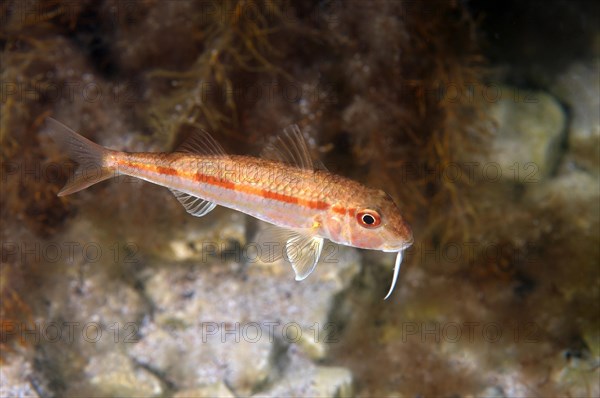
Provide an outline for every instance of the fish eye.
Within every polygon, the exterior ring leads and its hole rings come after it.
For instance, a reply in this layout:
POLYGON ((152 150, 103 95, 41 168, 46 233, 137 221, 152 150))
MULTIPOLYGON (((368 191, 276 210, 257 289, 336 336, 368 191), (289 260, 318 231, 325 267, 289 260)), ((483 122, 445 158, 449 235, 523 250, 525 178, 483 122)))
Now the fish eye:
POLYGON ((374 228, 378 227, 381 223, 381 218, 378 212, 374 210, 369 209, 365 209, 357 213, 357 220, 362 227, 369 228, 374 228))

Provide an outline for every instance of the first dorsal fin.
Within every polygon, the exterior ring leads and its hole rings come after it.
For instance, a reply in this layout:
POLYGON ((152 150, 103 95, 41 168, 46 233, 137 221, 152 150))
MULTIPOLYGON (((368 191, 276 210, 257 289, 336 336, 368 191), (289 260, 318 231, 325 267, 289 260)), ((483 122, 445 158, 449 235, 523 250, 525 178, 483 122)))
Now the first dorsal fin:
POLYGON ((176 152, 184 152, 198 154, 223 156, 227 154, 226 153, 220 144, 206 131, 198 127, 194 127, 193 131, 176 150, 176 152))
POLYGON ((261 157, 281 162, 300 168, 308 170, 321 169, 325 167, 318 161, 314 161, 312 158, 306 142, 298 125, 294 124, 285 128, 282 134, 276 137, 270 142, 266 146, 261 153, 261 157))

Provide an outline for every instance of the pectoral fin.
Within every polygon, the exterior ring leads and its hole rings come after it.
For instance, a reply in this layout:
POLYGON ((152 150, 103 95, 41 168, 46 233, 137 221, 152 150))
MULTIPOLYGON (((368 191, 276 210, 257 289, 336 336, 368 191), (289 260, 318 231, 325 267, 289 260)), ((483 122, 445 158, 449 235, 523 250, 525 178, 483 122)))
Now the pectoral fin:
POLYGON ((323 238, 312 236, 298 234, 287 242, 286 249, 287 256, 296 274, 295 280, 299 281, 303 280, 311 274, 315 268, 319 259, 323 246, 323 238))
POLYGON ((312 273, 318 262, 323 246, 324 241, 322 237, 315 236, 312 230, 296 230, 279 228, 272 226, 268 226, 263 229, 259 235, 259 243, 263 249, 264 258, 268 262, 272 262, 282 257, 290 262, 296 275, 295 279, 299 281, 304 279, 312 273))

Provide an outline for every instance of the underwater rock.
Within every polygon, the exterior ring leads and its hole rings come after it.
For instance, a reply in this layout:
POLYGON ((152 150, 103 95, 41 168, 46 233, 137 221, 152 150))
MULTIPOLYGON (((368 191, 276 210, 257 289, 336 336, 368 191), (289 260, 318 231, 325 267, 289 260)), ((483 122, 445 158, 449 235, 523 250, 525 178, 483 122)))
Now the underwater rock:
POLYGON ((142 318, 145 308, 142 298, 132 287, 120 280, 107 280, 107 276, 99 273, 86 277, 79 286, 72 286, 83 294, 76 302, 69 303, 69 310, 76 314, 79 322, 96 322, 102 325, 111 325, 117 323, 120 325, 125 325, 131 322, 135 322, 142 318))
POLYGON ((136 368, 131 361, 126 355, 116 352, 112 352, 105 355, 96 356, 91 359, 86 367, 85 372, 90 384, 94 389, 93 396, 153 397, 162 395, 163 391, 161 383, 159 379, 148 371, 142 368, 136 368))
POLYGON ((318 366, 310 383, 315 392, 314 396, 329 397, 339 397, 341 398, 353 396, 353 378, 351 372, 347 369, 340 367, 332 367, 318 366))
POLYGON ((341 398, 351 397, 354 395, 353 378, 352 374, 347 368, 337 367, 317 366, 311 362, 305 357, 290 349, 290 362, 286 367, 285 372, 281 378, 267 389, 253 396, 256 397, 274 397, 289 396, 308 397, 341 398))
POLYGON ((236 332, 236 325, 223 325, 224 331, 213 334, 221 325, 207 323, 194 328, 167 331, 163 329, 151 328, 141 342, 133 347, 130 352, 136 361, 163 375, 171 383, 184 390, 203 388, 224 382, 239 394, 248 395, 269 377, 272 366, 271 359, 276 357, 274 344, 266 338, 253 342, 240 337, 236 332))
POLYGON ((598 149, 600 145, 600 79, 599 75, 600 59, 590 64, 574 64, 563 74, 557 79, 552 89, 553 93, 570 109, 571 120, 568 129, 568 143, 569 153, 577 165, 596 174, 600 174, 600 166, 598 156, 598 149))
POLYGON ((119 323, 120 325, 141 320, 148 309, 145 301, 141 294, 135 287, 136 277, 132 264, 126 251, 128 242, 116 241, 114 237, 105 235, 100 227, 81 217, 73 221, 70 228, 61 238, 65 242, 71 242, 74 248, 71 254, 65 250, 59 260, 48 263, 48 277, 47 294, 51 299, 50 317, 58 318, 62 317, 70 321, 83 323, 94 322, 104 325, 119 323))
POLYGON ((492 386, 494 387, 489 387, 485 389, 482 393, 477 395, 478 397, 485 398, 506 398, 506 396, 502 388, 498 386, 492 386))
POLYGON ((156 307, 155 322, 160 325, 181 324, 185 327, 196 325, 198 321, 233 322, 267 320, 276 320, 282 322, 281 326, 287 322, 295 322, 303 328, 310 328, 317 324, 322 327, 327 323, 337 295, 347 289, 360 267, 360 258, 356 249, 326 244, 321 260, 313 274, 303 282, 295 281, 291 266, 284 262, 264 263, 260 260, 242 256, 240 250, 225 251, 216 256, 208 256, 196 262, 195 266, 169 265, 153 271, 146 285, 146 293, 156 307))
POLYGON ((484 148, 485 155, 475 155, 476 159, 468 159, 478 161, 484 171, 484 178, 491 180, 500 179, 517 183, 525 183, 536 182, 541 178, 549 175, 554 169, 559 157, 560 144, 565 128, 566 119, 565 114, 559 102, 551 96, 543 92, 536 92, 501 86, 497 88, 497 94, 495 99, 488 98, 487 113, 495 123, 488 148, 484 148))
POLYGON ((245 216, 239 212, 228 211, 224 213, 214 222, 196 222, 199 219, 185 220, 178 233, 174 236, 170 236, 169 246, 170 250, 162 250, 162 253, 157 252, 157 256, 166 259, 181 261, 190 261, 205 262, 213 256, 219 256, 223 253, 229 251, 234 251, 246 244, 246 224, 245 216))
POLYGON ((32 373, 31 363, 24 357, 15 355, 15 356, 11 358, 9 363, 0 363, 0 397, 39 397, 39 395, 34 389, 31 384, 30 378, 32 373))
POLYGON ((555 365, 551 374, 547 378, 560 387, 561 390, 568 392, 564 395, 576 397, 595 397, 600 396, 600 370, 598 367, 598 358, 592 358, 587 350, 583 351, 576 350, 574 351, 568 350, 561 354, 559 358, 552 358, 555 365))
POLYGON ((569 220, 570 226, 587 236, 596 232, 600 218, 598 203, 600 199, 600 183, 597 178, 585 171, 571 168, 568 165, 559 171, 558 176, 544 184, 536 184, 528 196, 530 202, 535 203, 539 206, 555 209, 555 213, 569 220))
POLYGON ((258 391, 276 377, 287 358, 285 348, 293 345, 306 353, 308 357, 319 359, 326 354, 328 345, 336 342, 338 337, 336 327, 329 319, 339 293, 348 288, 359 268, 359 258, 357 250, 333 246, 324 256, 314 273, 304 282, 296 282, 290 266, 280 262, 268 265, 257 262, 244 265, 220 257, 207 259, 207 264, 190 265, 174 264, 155 269, 146 284, 145 290, 155 309, 152 320, 141 328, 142 339, 130 348, 129 354, 135 361, 151 368, 181 389, 193 389, 223 382, 237 394, 247 395, 258 391))
POLYGON ((199 388, 188 390, 184 390, 177 392, 174 396, 174 398, 212 398, 216 397, 221 398, 234 398, 233 393, 228 389, 226 385, 221 382, 199 388))
POLYGON ((123 270, 123 263, 115 258, 115 242, 101 239, 102 235, 95 226, 91 225, 82 218, 78 218, 67 233, 61 236, 63 242, 71 242, 73 250, 69 253, 63 251, 61 256, 45 264, 43 272, 47 273, 45 283, 39 288, 44 290, 48 301, 46 316, 36 321, 35 327, 40 331, 33 336, 40 341, 36 348, 36 377, 42 380, 58 380, 59 395, 75 395, 86 396, 98 388, 97 384, 108 387, 104 395, 117 391, 121 396, 129 395, 138 390, 149 396, 161 394, 162 388, 156 393, 152 383, 156 383, 155 377, 145 371, 135 369, 124 360, 130 360, 120 352, 124 346, 138 339, 136 333, 139 323, 148 309, 143 297, 134 287, 133 277, 123 270), (101 364, 109 360, 113 363, 102 368, 101 364), (81 377, 82 372, 88 372, 91 378, 81 377), (118 271, 121 278, 113 277, 118 271))

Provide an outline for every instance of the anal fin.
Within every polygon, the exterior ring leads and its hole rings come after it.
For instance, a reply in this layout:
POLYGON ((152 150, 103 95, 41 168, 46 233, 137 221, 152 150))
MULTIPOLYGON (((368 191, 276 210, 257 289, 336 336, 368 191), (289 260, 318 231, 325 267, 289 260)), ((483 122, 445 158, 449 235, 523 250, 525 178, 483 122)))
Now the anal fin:
POLYGON ((187 212, 197 217, 201 217, 205 215, 211 211, 216 207, 216 203, 208 201, 204 199, 182 192, 174 189, 170 189, 175 196, 184 207, 187 212))

